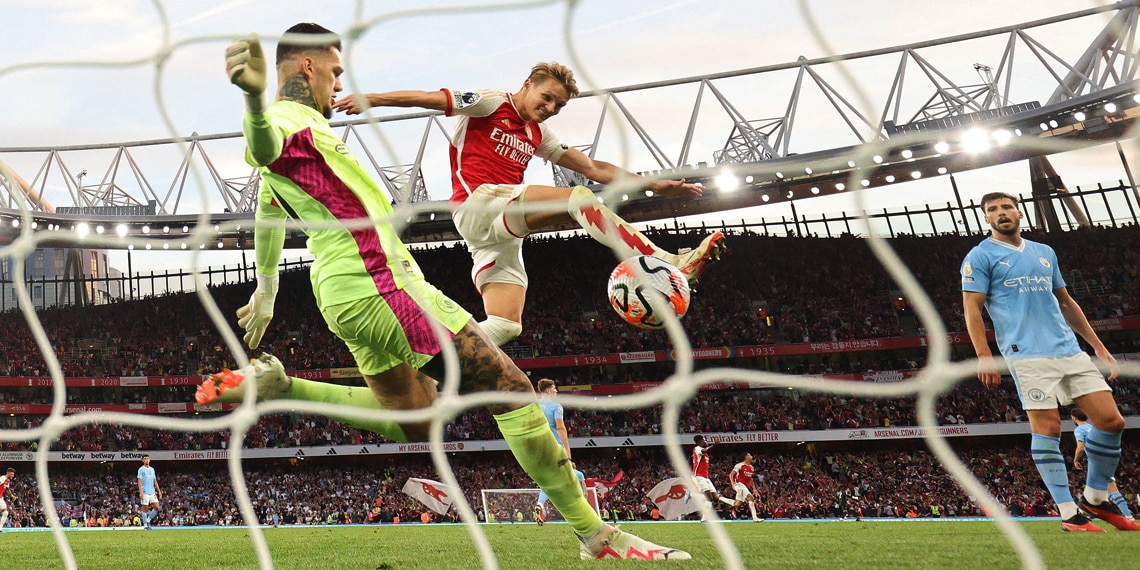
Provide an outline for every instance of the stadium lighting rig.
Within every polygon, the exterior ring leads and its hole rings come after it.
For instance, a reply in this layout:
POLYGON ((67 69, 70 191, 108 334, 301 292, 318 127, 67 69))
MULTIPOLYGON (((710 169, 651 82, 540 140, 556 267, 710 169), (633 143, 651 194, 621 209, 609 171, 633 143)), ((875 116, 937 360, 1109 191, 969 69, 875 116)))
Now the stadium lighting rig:
MULTIPOLYGON (((1030 104, 906 125, 865 145, 838 148, 747 163, 690 166, 639 173, 657 178, 682 178, 706 186, 705 196, 693 200, 653 198, 651 191, 628 192, 610 198, 629 222, 641 222, 702 214, 886 186, 1027 159, 1059 152, 1057 142, 1062 142, 1065 150, 1102 144, 1128 137, 1140 114, 1140 83, 1136 81, 1046 106, 1030 104)), ((27 229, 37 233, 43 247, 74 246, 74 241, 51 238, 55 234, 73 233, 102 249, 128 248, 128 241, 144 239, 143 249, 198 248, 244 249, 252 247, 252 212, 211 214, 203 219, 216 233, 200 239, 193 235, 203 218, 199 214, 174 216, 65 214, 36 212, 29 220, 16 210, 0 211, 0 246, 6 245, 27 229)), ((439 201, 439 207, 411 214, 402 236, 407 243, 458 240, 446 202, 439 201)), ((305 235, 298 230, 288 231, 286 247, 303 247, 305 235)), ((550 231, 571 230, 577 227, 569 224, 550 231)))
POLYGON ((951 174, 1060 152, 1056 142, 1064 142, 1065 150, 1102 144, 1129 137, 1140 116, 1140 84, 1133 82, 1047 106, 1028 104, 1004 114, 1000 109, 979 117, 966 115, 942 119, 946 125, 915 129, 902 134, 884 136, 870 144, 883 149, 871 152, 864 146, 852 146, 749 163, 716 165, 693 172, 685 168, 654 175, 681 177, 706 185, 706 195, 698 200, 640 201, 622 209, 622 214, 631 222, 698 214, 845 192, 858 188, 874 188, 951 174))

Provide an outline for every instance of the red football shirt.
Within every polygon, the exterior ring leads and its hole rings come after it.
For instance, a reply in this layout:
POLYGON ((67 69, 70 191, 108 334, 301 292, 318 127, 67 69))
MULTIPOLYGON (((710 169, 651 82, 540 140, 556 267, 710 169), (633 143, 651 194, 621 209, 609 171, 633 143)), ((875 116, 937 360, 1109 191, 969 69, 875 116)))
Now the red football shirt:
POLYGON ((753 466, 740 461, 734 468, 734 470, 737 474, 735 481, 736 482, 743 484, 747 486, 756 472, 753 466))
POLYGON ((548 161, 557 162, 567 149, 549 127, 534 121, 523 121, 509 93, 487 90, 465 91, 444 88, 448 103, 446 115, 459 117, 452 137, 449 151, 452 171, 453 194, 450 200, 453 204, 463 203, 479 185, 522 185, 524 173, 531 158, 536 155, 548 161))
POLYGON ((708 478, 709 464, 709 457, 705 451, 705 448, 699 446, 695 446, 692 452, 692 461, 693 475, 701 477, 708 478))

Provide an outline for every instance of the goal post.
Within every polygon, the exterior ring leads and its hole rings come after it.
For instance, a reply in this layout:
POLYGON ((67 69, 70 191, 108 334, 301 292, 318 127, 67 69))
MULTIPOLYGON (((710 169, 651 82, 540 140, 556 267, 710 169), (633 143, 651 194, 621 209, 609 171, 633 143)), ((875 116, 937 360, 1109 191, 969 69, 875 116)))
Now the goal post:
MULTIPOLYGON (((506 523, 517 523, 521 513, 522 522, 531 523, 536 522, 534 515, 535 508, 538 504, 540 489, 482 489, 481 493, 483 513, 485 522, 506 523)), ((544 508, 545 522, 560 521, 565 520, 552 502, 546 501, 544 508)), ((586 498, 592 508, 601 516, 600 507, 596 490, 592 488, 586 490, 586 498)))

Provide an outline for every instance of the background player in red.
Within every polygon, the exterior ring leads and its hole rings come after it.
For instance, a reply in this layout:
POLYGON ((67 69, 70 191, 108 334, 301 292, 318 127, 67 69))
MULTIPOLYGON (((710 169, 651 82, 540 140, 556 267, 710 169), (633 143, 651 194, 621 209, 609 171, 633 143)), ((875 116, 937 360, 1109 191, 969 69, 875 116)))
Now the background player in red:
POLYGON ((8 506, 4 498, 13 479, 15 474, 15 468, 8 468, 4 476, 0 476, 0 531, 2 531, 7 521, 9 514, 8 506))
POLYGON ((696 444, 691 453, 691 461, 693 472, 693 477, 696 483, 698 491, 704 494, 707 499, 714 504, 718 501, 733 507, 739 506, 739 502, 735 502, 719 494, 709 477, 709 471, 710 451, 716 444, 707 444, 703 435, 698 435, 693 438, 696 444))
POLYGON ((743 460, 735 465, 729 476, 731 488, 736 492, 735 496, 736 504, 739 505, 743 501, 747 501, 752 516, 752 520, 756 522, 763 522, 765 519, 758 517, 755 502, 753 478, 755 474, 755 469, 752 464, 754 458, 750 453, 746 453, 743 460))
MULTIPOLYGON (((523 175, 533 155, 605 185, 637 176, 610 163, 594 159, 562 143, 544 121, 560 112, 567 102, 579 94, 572 70, 556 63, 538 63, 515 94, 489 90, 398 91, 348 96, 336 101, 333 109, 353 115, 369 107, 421 107, 460 117, 450 144, 453 192, 451 200, 456 228, 467 244, 473 259, 472 280, 483 298, 487 319, 479 323, 496 344, 502 345, 522 333, 521 321, 528 283, 521 253, 523 239, 535 230, 575 222, 595 240, 610 248, 622 260, 639 255, 654 255, 679 268, 692 283, 698 279, 709 262, 718 259, 724 248, 724 233, 715 232, 704 239, 698 247, 674 254, 661 249, 599 201, 585 185, 572 188, 523 184, 523 175), (533 206, 545 202, 545 210, 533 206)), ((703 187, 680 180, 659 180, 640 184, 645 189, 668 198, 691 198, 701 196, 703 187)))

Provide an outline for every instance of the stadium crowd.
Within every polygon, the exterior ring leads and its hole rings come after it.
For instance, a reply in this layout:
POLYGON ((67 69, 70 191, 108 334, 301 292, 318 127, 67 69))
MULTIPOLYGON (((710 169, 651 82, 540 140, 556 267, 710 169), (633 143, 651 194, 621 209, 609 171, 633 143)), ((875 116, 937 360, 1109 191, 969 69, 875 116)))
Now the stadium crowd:
MULTIPOLYGON (((831 239, 768 236, 737 232, 730 236, 731 253, 702 279, 683 324, 694 346, 731 346, 847 340, 921 334, 912 309, 860 239, 848 236, 831 239)), ((839 516, 954 516, 978 512, 925 451, 893 449, 863 451, 844 449, 756 453, 761 516, 780 518, 839 516)), ((87 308, 54 308, 38 312, 66 377, 200 374, 235 365, 215 328, 192 296, 175 294, 87 308)), ((602 285, 615 261, 605 250, 580 238, 537 238, 525 252, 531 279, 523 335, 510 345, 516 355, 552 356, 669 349, 666 334, 631 328, 605 307, 602 285), (575 272, 564 271, 568 259, 575 260, 575 272)), ((266 524, 419 521, 424 508, 398 491, 408 477, 436 478, 428 461, 382 458, 367 466, 312 464, 254 466, 248 477, 257 512, 266 524)), ((842 395, 779 390, 701 392, 682 409, 682 432, 850 428, 915 424, 914 399, 864 400, 842 395)), ((1140 231, 1131 227, 1025 236, 1049 243, 1058 251, 1070 289, 1093 320, 1137 314, 1140 231)), ((326 329, 313 301, 306 271, 286 273, 265 348, 297 371, 353 365, 347 349, 326 329)), ((50 480, 64 516, 89 524, 133 524, 135 511, 133 471, 71 471, 65 466, 50 480)), ((890 241, 933 300, 950 331, 962 330, 958 271, 961 258, 980 236, 901 237, 890 241)), ((159 476, 167 495, 159 524, 238 524, 239 519, 225 470, 216 465, 186 472, 172 461, 159 476)), ((1018 447, 964 449, 962 458, 1014 513, 1044 513, 1049 503, 1027 451, 1018 447)), ((207 449, 225 447, 229 434, 172 432, 119 425, 86 425, 68 431, 52 444, 56 450, 207 449)), ((628 477, 606 500, 607 517, 642 518, 650 515, 643 493, 674 472, 659 450, 632 450, 617 459, 586 453, 589 475, 609 477, 622 468, 628 477)), ((376 443, 382 439, 322 416, 264 415, 246 437, 247 446, 274 447, 376 443)), ((1025 421, 1010 385, 990 392, 968 381, 941 398, 939 413, 943 424, 1025 421)), ((466 308, 477 311, 481 304, 468 278, 469 256, 460 245, 420 250, 415 254, 431 280, 466 308)), ((575 410, 566 418, 571 437, 659 433, 660 407, 610 412, 575 410)), ((21 313, 0 312, 0 376, 44 376, 48 372, 21 313)), ((468 500, 479 504, 479 489, 533 486, 514 463, 498 456, 462 454, 451 459, 468 500)), ((68 389, 69 403, 190 402, 190 389, 176 388, 68 389)), ((828 362, 782 361, 780 371, 792 373, 857 372, 922 366, 921 360, 890 354, 875 362, 862 355, 828 362)), ((447 427, 449 440, 497 439, 496 425, 484 410, 470 410, 447 427)), ((613 377, 584 369, 571 372, 559 383, 609 383, 663 379, 658 369, 632 367, 613 377)), ((14 523, 44 524, 33 484, 15 485, 14 523)), ((209 290, 226 316, 247 300, 249 284, 214 286, 209 290)), ((1140 415, 1140 380, 1122 379, 1113 385, 1124 415, 1140 415)), ((0 392, 0 403, 51 403, 50 389, 22 388, 0 392)), ((650 233, 666 249, 692 243, 701 232, 650 233)), ((42 417, 12 415, 0 419, 0 428, 34 428, 42 417)), ((1127 458, 1118 479, 1125 490, 1139 473, 1127 458)), ((1106 339, 1113 351, 1137 351, 1135 339, 1106 339)), ((726 491, 727 456, 714 469, 717 485, 726 491)), ((34 450, 36 442, 4 442, 3 450, 34 450)), ((1124 457, 1136 457, 1137 445, 1130 441, 1124 457)))
MULTIPOLYGON (((759 345, 893 337, 922 333, 909 301, 900 297, 896 286, 862 240, 848 235, 835 238, 777 237, 729 230, 730 253, 701 279, 684 324, 694 347, 759 345)), ((194 374, 215 371, 235 361, 193 294, 181 293, 79 309, 67 306, 38 312, 67 377, 194 374)), ((508 345, 517 354, 540 356, 574 355, 668 349, 665 332, 639 330, 622 323, 607 306, 603 285, 614 262, 609 252, 581 237, 537 238, 524 251, 531 280, 522 336, 508 345), (568 259, 575 263, 575 271, 564 271, 568 259)), ((1066 264, 1063 270, 1072 293, 1093 320, 1137 314, 1140 228, 1090 228, 1049 235, 1024 234, 1053 246, 1066 264)), ((306 270, 284 273, 275 315, 263 348, 279 356, 289 369, 302 370, 352 366, 352 358, 343 344, 329 333, 314 304, 306 270)), ((951 332, 963 330, 958 272, 962 257, 981 237, 948 235, 935 237, 899 236, 890 242, 931 297, 951 332)), ((463 306, 479 314, 481 303, 469 279, 470 258, 462 245, 422 248, 414 253, 430 280, 463 306)), ((0 314, 0 324, 8 333, 0 343, 0 376, 45 376, 48 372, 21 313, 12 310, 0 314)), ((248 283, 209 287, 224 315, 230 316, 250 295, 248 283)), ((677 248, 698 239, 704 230, 648 233, 665 248, 677 248)))
MULTIPOLYGON (((959 517, 984 515, 926 450, 897 442, 879 449, 858 449, 849 445, 817 449, 813 446, 766 450, 728 446, 714 451, 711 478, 721 491, 729 494, 728 473, 746 451, 755 455, 757 508, 763 518, 959 517)), ((371 457, 368 464, 321 459, 247 465, 246 480, 256 513, 263 524, 321 524, 423 522, 428 508, 400 491, 409 477, 440 480, 427 456, 371 457)), ((63 467, 50 473, 50 485, 64 525, 137 526, 137 488, 133 466, 104 464, 94 468, 63 467)), ((164 493, 158 525, 242 525, 226 469, 220 462, 157 462, 157 474, 164 493)), ((621 450, 580 450, 576 455, 578 465, 592 477, 612 478, 620 469, 626 476, 600 502, 606 517, 628 520, 651 518, 654 505, 645 494, 660 481, 678 475, 660 448, 628 448, 621 450)), ((966 446, 958 455, 996 498, 1016 515, 1051 515, 1051 503, 1024 445, 990 443, 985 446, 966 446)), ((527 476, 501 452, 450 455, 450 462, 467 500, 482 517, 482 489, 533 489, 527 476)), ((44 526, 44 516, 32 478, 25 469, 12 486, 12 525, 44 526)), ((1129 438, 1117 482, 1131 503, 1135 503, 1140 443, 1129 438)), ((446 515, 426 514, 426 521, 454 522, 454 510, 446 515)), ((746 507, 722 512, 723 517, 748 519, 746 507)), ((496 518, 499 522, 514 521, 515 504, 510 508, 496 518)), ((1075 489, 1084 475, 1069 471, 1075 489)), ((1071 462, 1071 435, 1065 457, 1071 462)))

